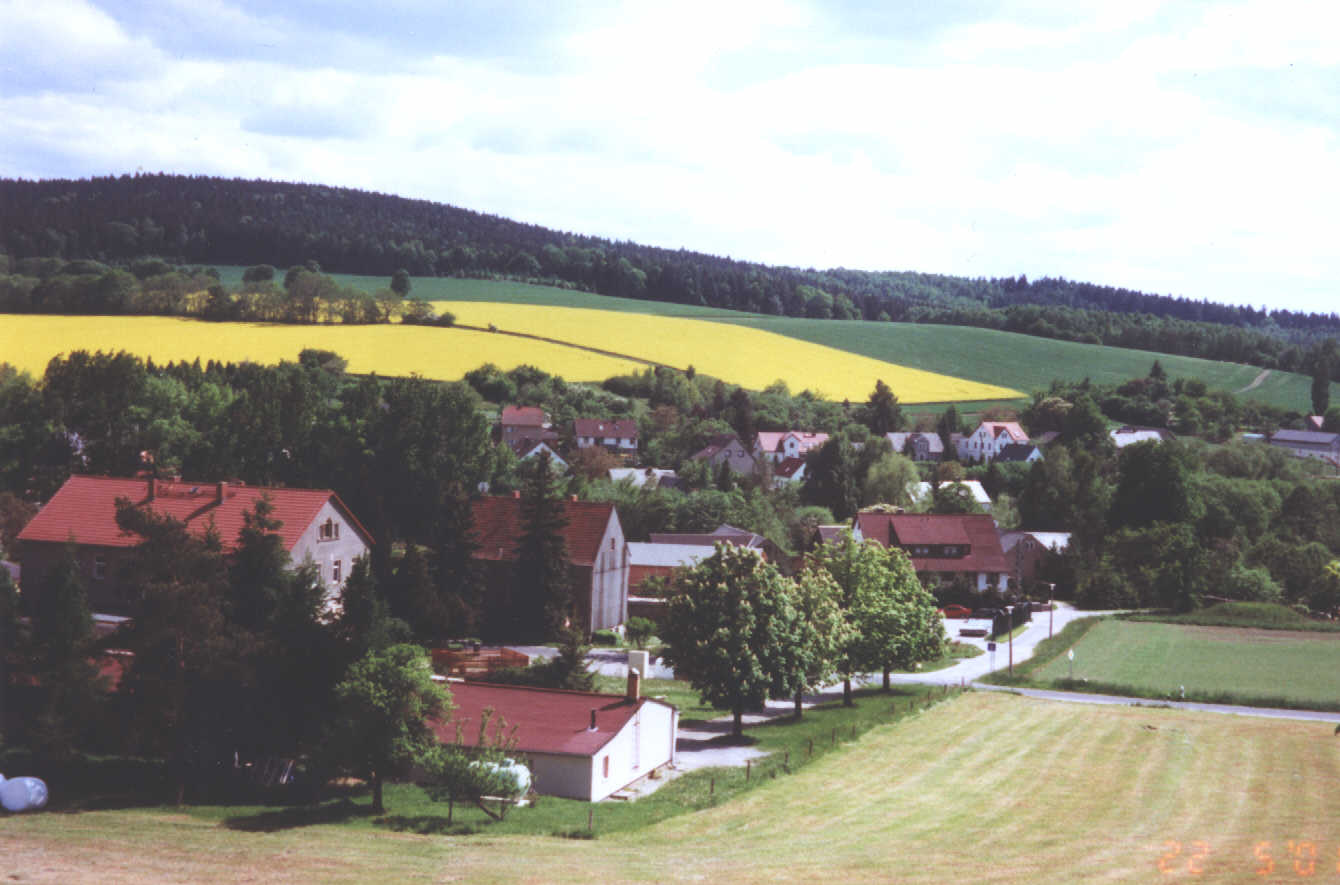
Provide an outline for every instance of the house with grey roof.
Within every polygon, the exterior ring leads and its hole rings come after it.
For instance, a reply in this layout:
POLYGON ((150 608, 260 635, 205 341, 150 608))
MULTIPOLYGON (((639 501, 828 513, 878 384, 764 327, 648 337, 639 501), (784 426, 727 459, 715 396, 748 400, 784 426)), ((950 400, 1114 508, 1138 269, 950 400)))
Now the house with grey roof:
POLYGON ((1321 459, 1340 468, 1340 433, 1332 433, 1313 431, 1280 430, 1269 436, 1269 443, 1272 447, 1281 448, 1296 457, 1321 459))

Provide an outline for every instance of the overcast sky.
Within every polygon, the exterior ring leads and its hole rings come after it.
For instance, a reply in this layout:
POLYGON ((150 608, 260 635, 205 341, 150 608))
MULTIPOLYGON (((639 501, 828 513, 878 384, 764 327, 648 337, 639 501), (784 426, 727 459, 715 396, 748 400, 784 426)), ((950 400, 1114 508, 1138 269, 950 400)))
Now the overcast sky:
POLYGON ((778 264, 924 271, 974 276, 1051 275, 1210 300, 1325 311, 1340 310, 1340 6, 1329 3, 1056 2, 1016 3, 677 0, 667 3, 477 0, 342 0, 272 4, 248 0, 0 0, 0 176, 29 178, 84 177, 144 170, 319 182, 431 199, 559 229, 778 264))

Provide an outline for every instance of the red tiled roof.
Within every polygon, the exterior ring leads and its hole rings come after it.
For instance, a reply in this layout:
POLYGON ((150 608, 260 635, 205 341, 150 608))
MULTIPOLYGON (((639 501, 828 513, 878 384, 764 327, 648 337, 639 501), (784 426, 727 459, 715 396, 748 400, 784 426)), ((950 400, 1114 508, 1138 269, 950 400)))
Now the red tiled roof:
POLYGON ((544 410, 538 407, 504 406, 501 413, 500 423, 504 425, 542 427, 546 422, 546 416, 544 410))
MULTIPOLYGON (((516 549, 522 534, 521 513, 521 501, 518 497, 487 496, 472 500, 472 519, 478 547, 474 558, 489 560, 510 560, 516 557, 516 549)), ((615 508, 611 502, 564 501, 563 510, 568 523, 562 531, 570 562, 582 566, 594 566, 600 544, 615 508)))
POLYGON ((369 544, 372 538, 331 490, 292 489, 223 484, 223 498, 219 500, 220 484, 154 480, 154 497, 149 501, 149 479, 71 476, 20 533, 20 541, 62 543, 73 537, 78 544, 108 547, 131 547, 139 544, 139 537, 123 533, 115 522, 115 501, 120 497, 185 523, 194 534, 203 535, 213 524, 226 551, 233 549, 243 524, 243 513, 252 509, 262 496, 268 496, 272 505, 271 518, 283 523, 278 532, 285 549, 291 551, 327 501, 332 500, 369 544))
POLYGON ((632 419, 604 420, 595 419, 574 419, 574 436, 579 437, 588 437, 599 438, 604 437, 637 439, 638 435, 638 426, 636 421, 632 419))
POLYGON ((644 704, 660 702, 645 698, 630 703, 624 696, 482 683, 454 682, 447 685, 454 707, 448 722, 434 720, 429 723, 440 741, 454 744, 459 723, 462 743, 470 747, 478 743, 480 715, 486 707, 494 710, 489 733, 491 738, 501 717, 507 735, 515 726, 516 750, 522 752, 590 756, 596 753, 620 731, 644 704), (592 709, 596 711, 596 731, 589 730, 592 709))
POLYGON ((968 555, 961 557, 912 557, 913 566, 918 571, 1008 572, 1010 568, 1001 546, 994 520, 987 514, 889 514, 874 512, 862 512, 857 515, 858 525, 864 537, 875 540, 885 546, 969 546, 968 555))
POLYGON ((788 479, 792 478, 795 474, 805 466, 806 462, 804 458, 786 458, 776 465, 773 470, 774 476, 779 478, 788 479))

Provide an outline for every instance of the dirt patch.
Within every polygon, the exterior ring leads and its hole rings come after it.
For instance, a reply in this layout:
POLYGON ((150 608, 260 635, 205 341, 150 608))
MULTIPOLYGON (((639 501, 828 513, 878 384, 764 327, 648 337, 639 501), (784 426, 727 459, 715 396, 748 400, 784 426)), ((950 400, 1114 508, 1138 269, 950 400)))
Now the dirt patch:
POLYGON ((1196 637, 1217 641, 1268 644, 1292 643, 1302 641, 1319 641, 1340 642, 1340 633, 1315 631, 1276 630, 1257 628, 1229 627, 1194 625, 1178 625, 1180 629, 1196 637))

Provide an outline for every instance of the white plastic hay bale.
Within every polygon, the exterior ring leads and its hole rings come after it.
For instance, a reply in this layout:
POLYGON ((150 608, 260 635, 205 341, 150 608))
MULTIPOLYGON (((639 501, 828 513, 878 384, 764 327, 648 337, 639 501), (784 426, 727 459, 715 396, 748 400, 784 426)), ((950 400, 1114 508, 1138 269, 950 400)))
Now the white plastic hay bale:
POLYGON ((33 777, 20 777, 6 780, 0 784, 0 806, 13 813, 42 809, 47 804, 48 796, 47 786, 41 779, 33 777))
POLYGON ((496 772, 511 780, 514 788, 504 798, 516 799, 525 796, 531 786, 532 780, 531 773, 527 766, 510 758, 506 758, 500 763, 478 761, 471 764, 485 771, 491 773, 496 772))

